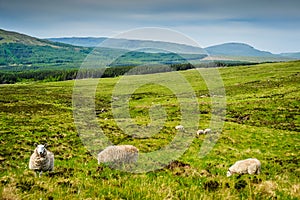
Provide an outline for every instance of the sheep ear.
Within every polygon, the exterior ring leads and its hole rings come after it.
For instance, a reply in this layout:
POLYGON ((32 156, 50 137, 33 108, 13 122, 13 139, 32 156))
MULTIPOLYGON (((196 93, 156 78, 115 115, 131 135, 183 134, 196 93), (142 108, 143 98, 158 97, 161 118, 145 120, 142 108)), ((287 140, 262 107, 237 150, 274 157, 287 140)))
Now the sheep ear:
POLYGON ((45 148, 49 146, 48 145, 46 142, 44 145, 45 148))
POLYGON ((35 142, 34 145, 35 146, 39 145, 35 142))

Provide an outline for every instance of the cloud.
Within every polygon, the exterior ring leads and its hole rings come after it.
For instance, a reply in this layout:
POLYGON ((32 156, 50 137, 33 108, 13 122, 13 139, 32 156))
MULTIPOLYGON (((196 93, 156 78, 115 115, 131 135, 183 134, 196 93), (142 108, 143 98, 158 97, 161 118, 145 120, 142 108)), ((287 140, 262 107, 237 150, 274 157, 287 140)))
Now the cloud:
MULTIPOLYGON (((140 27, 162 27, 171 28, 182 31, 190 35, 197 35, 194 33, 200 33, 207 32, 207 37, 211 38, 215 35, 215 41, 219 41, 221 36, 224 40, 234 38, 245 38, 254 41, 261 41, 258 35, 256 39, 251 35, 257 35, 256 31, 262 32, 273 37, 272 33, 280 33, 284 34, 286 38, 296 39, 291 30, 295 30, 298 33, 300 25, 300 15, 298 14, 300 5, 300 1, 296 0, 287 0, 283 1, 279 0, 246 0, 184 0, 153 0, 149 1, 133 0, 111 0, 107 1, 101 0, 54 0, 50 1, 42 0, 10 0, 0 2, 0 23, 3 28, 15 30, 39 37, 66 36, 99 36, 106 35, 108 36, 117 32, 140 27), (222 31, 223 35, 218 35, 214 30, 222 31)), ((295 43, 293 49, 300 45, 299 43, 295 43)), ((279 39, 280 35, 275 34, 279 39)))

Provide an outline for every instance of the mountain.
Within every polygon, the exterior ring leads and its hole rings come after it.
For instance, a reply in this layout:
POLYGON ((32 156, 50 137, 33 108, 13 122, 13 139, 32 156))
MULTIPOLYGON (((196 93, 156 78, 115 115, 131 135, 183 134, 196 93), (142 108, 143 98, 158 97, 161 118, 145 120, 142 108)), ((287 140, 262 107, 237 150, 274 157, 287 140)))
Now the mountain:
POLYGON ((214 60, 234 62, 241 61, 246 62, 285 61, 299 59, 299 53, 273 54, 269 52, 256 49, 248 44, 240 43, 227 43, 208 47, 203 49, 193 46, 168 42, 144 40, 132 40, 100 37, 98 38, 92 37, 80 38, 76 37, 68 38, 57 38, 41 39, 18 33, 0 29, 0 70, 18 70, 16 71, 31 69, 60 69, 79 68, 84 60, 91 51, 95 51, 97 55, 97 60, 102 60, 114 58, 118 55, 123 55, 108 66, 114 66, 133 66, 147 64, 179 64, 188 60, 214 60), (95 46, 102 42, 101 48, 95 46), (207 53, 210 55, 208 58, 207 53), (126 49, 127 51, 121 50, 126 49))
POLYGON ((95 47, 97 46, 105 40, 109 38, 103 37, 63 37, 61 38, 45 38, 48 40, 54 42, 56 42, 68 44, 76 46, 91 47, 95 47))
POLYGON ((56 48, 61 47, 65 47, 70 46, 63 43, 57 43, 49 41, 50 40, 41 39, 33 37, 23 34, 15 32, 3 30, 4 29, 0 29, 0 45, 3 44, 11 44, 16 43, 25 45, 36 46, 50 46, 56 48))
MULTIPOLYGON (((53 69, 78 69, 81 65, 86 57, 93 51, 93 63, 91 66, 97 67, 110 66, 114 67, 119 66, 155 65, 166 64, 178 64, 187 63, 186 59, 191 60, 199 60, 206 56, 205 54, 189 54, 192 52, 200 52, 199 48, 185 45, 152 41, 142 41, 118 39, 108 40, 103 47, 96 47, 98 48, 89 47, 75 46, 58 42, 56 41, 69 41, 69 43, 74 43, 74 38, 51 41, 44 39, 40 39, 14 32, 2 30, 0 32, 0 70, 13 71, 35 70, 40 69, 46 70, 53 69), (158 48, 176 49, 183 54, 177 54, 168 52, 164 52, 158 48), (127 49, 144 48, 152 44, 153 49, 145 49, 142 51, 129 51, 127 49), (103 65, 99 65, 99 63, 107 63, 103 65), (127 50, 122 50, 122 47, 126 48, 127 50)), ((95 39, 87 38, 83 41, 95 42, 95 39)))
POLYGON ((277 56, 269 52, 256 49, 253 47, 247 44, 241 43, 226 43, 222 44, 213 46, 211 46, 204 49, 211 55, 230 56, 239 56, 258 57, 277 57, 277 56))
POLYGON ((110 48, 123 49, 134 51, 136 50, 140 52, 157 53, 171 53, 171 52, 183 54, 206 54, 204 49, 194 46, 182 44, 167 42, 160 41, 144 40, 137 40, 116 38, 94 37, 72 37, 68 38, 64 37, 65 38, 46 38, 50 41, 64 43, 78 46, 91 47, 98 47, 98 46, 110 48))
POLYGON ((163 49, 169 49, 175 52, 197 53, 201 52, 201 54, 207 54, 209 55, 208 59, 219 60, 223 60, 259 62, 270 61, 284 61, 293 59, 297 59, 299 55, 272 54, 271 52, 263 51, 257 49, 247 44, 234 42, 211 46, 203 49, 197 47, 180 44, 165 42, 158 41, 136 40, 118 39, 114 38, 96 37, 70 37, 68 38, 48 38, 50 41, 88 47, 95 47, 99 45, 114 48, 121 48, 123 47, 130 50, 141 49, 138 51, 143 51, 142 49, 150 46, 153 48, 145 50, 147 52, 163 52, 162 48, 163 49))
POLYGON ((59 43, 33 37, 15 32, 8 31, 0 29, 0 66, 2 70, 11 70, 15 71, 35 69, 46 68, 61 68, 61 66, 66 67, 72 68, 81 66, 79 65, 93 48, 78 47, 62 43, 59 43))

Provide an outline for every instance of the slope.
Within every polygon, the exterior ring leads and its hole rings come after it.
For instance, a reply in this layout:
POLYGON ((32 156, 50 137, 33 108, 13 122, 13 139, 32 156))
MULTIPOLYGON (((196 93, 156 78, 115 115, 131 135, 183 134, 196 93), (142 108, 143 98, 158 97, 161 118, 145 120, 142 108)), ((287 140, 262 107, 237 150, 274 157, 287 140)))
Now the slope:
POLYGON ((49 41, 36 38, 26 35, 10 31, 0 30, 0 65, 2 70, 12 70, 17 71, 31 69, 53 68, 77 67, 91 50, 92 49, 81 47, 77 47, 66 44, 54 42, 49 41))

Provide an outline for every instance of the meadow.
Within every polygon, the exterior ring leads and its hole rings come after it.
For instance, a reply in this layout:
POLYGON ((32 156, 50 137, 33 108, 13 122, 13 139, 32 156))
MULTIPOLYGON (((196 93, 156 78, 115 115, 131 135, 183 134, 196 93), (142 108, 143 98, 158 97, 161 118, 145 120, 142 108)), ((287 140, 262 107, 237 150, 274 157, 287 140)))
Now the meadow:
MULTIPOLYGON (((0 86, 0 199, 195 199, 300 199, 300 137, 299 133, 300 129, 300 61, 260 64, 256 65, 219 68, 226 92, 226 116, 220 137, 212 150, 205 157, 199 158, 199 151, 205 139, 204 135, 196 136, 182 156, 160 169, 143 173, 133 173, 112 169, 105 165, 98 165, 94 153, 89 151, 83 144, 74 122, 72 96, 75 81, 47 82, 31 82, 0 86), (34 143, 49 143, 48 149, 55 154, 55 172, 44 173, 40 178, 35 177, 33 172, 28 169, 29 158, 35 148, 34 143), (258 175, 249 175, 226 177, 227 169, 238 160, 254 157, 262 162, 262 173, 258 175)), ((151 137, 141 138, 126 134, 117 124, 112 111, 112 95, 115 86, 122 77, 100 79, 97 87, 95 99, 95 111, 97 118, 97 123, 113 144, 132 144, 138 147, 141 152, 151 152, 168 144, 176 135, 175 126, 179 123, 182 116, 178 100, 170 89, 153 84, 144 85, 133 92, 129 100, 130 115, 135 123, 144 126, 151 122, 150 116, 152 104, 161 105, 165 110, 166 119, 162 129, 151 137)), ((190 83, 197 98, 200 112, 194 114, 200 116, 199 127, 206 128, 210 126, 211 110, 211 95, 203 79, 196 70, 211 70, 209 69, 193 69, 179 72, 190 83)), ((157 79, 161 76, 172 77, 172 71, 167 73, 132 76, 137 79, 157 79)), ((185 87, 178 84, 178 88, 185 87)))

